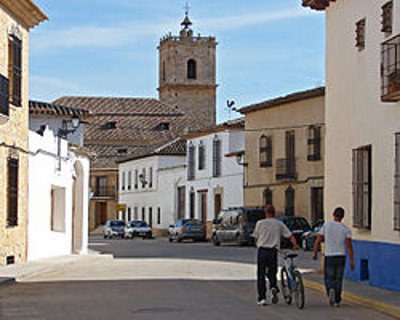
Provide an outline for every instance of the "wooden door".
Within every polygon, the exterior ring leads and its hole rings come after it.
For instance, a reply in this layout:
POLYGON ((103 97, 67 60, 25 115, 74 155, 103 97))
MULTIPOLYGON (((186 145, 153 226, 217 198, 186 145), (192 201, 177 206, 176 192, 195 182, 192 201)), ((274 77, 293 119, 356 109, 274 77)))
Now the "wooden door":
POLYGON ((199 191, 200 197, 200 208, 201 220, 203 224, 206 224, 207 220, 207 191, 201 191, 200 193, 199 191))
POLYGON ((311 188, 311 215, 312 223, 314 223, 318 220, 324 218, 323 205, 323 188, 321 187, 314 187, 316 188, 311 188))

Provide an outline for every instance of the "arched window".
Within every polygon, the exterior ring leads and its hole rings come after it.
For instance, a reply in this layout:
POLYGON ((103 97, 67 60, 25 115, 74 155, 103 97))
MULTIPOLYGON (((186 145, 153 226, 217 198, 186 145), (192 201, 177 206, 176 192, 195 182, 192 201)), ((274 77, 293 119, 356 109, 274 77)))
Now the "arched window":
POLYGON ((272 191, 268 186, 264 191, 263 193, 264 205, 272 204, 272 191))
POLYGON ((292 186, 289 186, 285 191, 285 215, 288 216, 292 216, 294 215, 295 201, 295 191, 292 186))
POLYGON ((260 138, 259 145, 259 153, 260 167, 267 167, 272 166, 272 138, 269 136, 262 135, 260 138))
POLYGON ((187 78, 190 79, 195 79, 197 78, 196 61, 192 59, 189 59, 187 63, 187 78))

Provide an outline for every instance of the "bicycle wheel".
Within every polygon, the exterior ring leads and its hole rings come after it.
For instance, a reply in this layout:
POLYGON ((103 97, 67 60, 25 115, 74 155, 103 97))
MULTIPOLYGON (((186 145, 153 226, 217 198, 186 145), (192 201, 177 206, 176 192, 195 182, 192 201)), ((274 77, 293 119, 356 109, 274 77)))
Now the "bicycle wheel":
POLYGON ((295 284, 294 291, 294 298, 296 306, 300 309, 303 309, 305 304, 305 297, 304 286, 302 277, 301 273, 297 270, 295 270, 294 273, 294 280, 295 284))
POLYGON ((283 297, 285 301, 288 305, 290 305, 292 301, 292 292, 290 287, 288 273, 286 269, 282 267, 281 272, 281 289, 283 297))

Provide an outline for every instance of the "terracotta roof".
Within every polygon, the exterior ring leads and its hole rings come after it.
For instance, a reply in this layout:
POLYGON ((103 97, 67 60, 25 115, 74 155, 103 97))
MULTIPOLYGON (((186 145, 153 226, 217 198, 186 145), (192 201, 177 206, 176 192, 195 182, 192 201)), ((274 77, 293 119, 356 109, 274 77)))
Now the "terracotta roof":
POLYGON ((68 107, 56 104, 52 104, 44 102, 34 101, 30 100, 29 103, 29 114, 49 115, 62 116, 81 117, 89 115, 89 111, 85 109, 79 108, 68 107))
POLYGON ((237 110, 243 114, 263 109, 275 107, 295 102, 313 98, 323 96, 325 95, 325 87, 319 87, 314 89, 293 93, 285 96, 276 98, 259 103, 247 106, 237 110))
POLYGON ((28 28, 33 28, 41 22, 48 19, 47 15, 43 13, 39 7, 31 0, 0 0, 0 6, 10 12, 16 17, 19 22, 28 28))
POLYGON ((305 7, 310 7, 311 9, 318 10, 325 10, 330 4, 330 2, 335 2, 335 0, 303 0, 301 4, 305 7))
POLYGON ((121 160, 145 156, 153 152, 161 146, 170 142, 189 129, 198 125, 195 120, 185 115, 179 110, 153 98, 109 98, 87 97, 65 97, 57 99, 54 103, 66 106, 73 106, 88 109, 91 114, 89 122, 85 127, 84 146, 97 155, 91 164, 92 168, 114 169, 121 160))

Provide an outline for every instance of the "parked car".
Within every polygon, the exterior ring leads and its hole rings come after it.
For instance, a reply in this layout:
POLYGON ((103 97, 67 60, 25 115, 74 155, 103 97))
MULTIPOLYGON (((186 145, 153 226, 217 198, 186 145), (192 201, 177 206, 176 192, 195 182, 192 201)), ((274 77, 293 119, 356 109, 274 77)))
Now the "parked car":
POLYGON ((171 243, 175 239, 178 243, 184 239, 188 239, 204 241, 206 240, 206 229, 202 222, 196 219, 179 219, 174 225, 170 225, 169 234, 169 240, 171 243))
POLYGON ((314 244, 316 240, 318 234, 324 223, 323 219, 319 220, 317 220, 312 226, 310 230, 303 233, 301 239, 301 245, 302 249, 306 251, 309 250, 313 250, 314 244))
POLYGON ((103 234, 104 238, 108 238, 110 239, 115 236, 123 238, 125 233, 125 224, 123 221, 119 220, 108 220, 104 226, 103 227, 103 234))
POLYGON ((137 236, 144 238, 152 238, 152 230, 149 226, 146 221, 133 220, 135 221, 131 221, 127 223, 129 224, 125 227, 125 238, 130 238, 132 239, 137 236))
MULTIPOLYGON (((310 225, 308 221, 304 217, 298 216, 280 216, 276 218, 280 220, 281 220, 289 229, 292 233, 296 239, 297 242, 300 247, 302 239, 302 234, 305 232, 310 230, 310 225)), ((281 246, 286 248, 291 246, 289 239, 285 238, 281 238, 281 246)))
POLYGON ((250 244, 254 243, 253 231, 257 221, 265 218, 265 214, 263 208, 256 208, 236 207, 222 210, 218 217, 213 222, 212 242, 216 245, 220 245, 220 243, 234 243, 239 245, 250 244))

